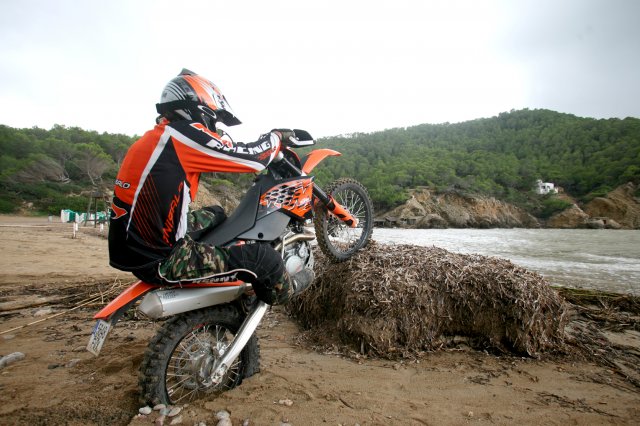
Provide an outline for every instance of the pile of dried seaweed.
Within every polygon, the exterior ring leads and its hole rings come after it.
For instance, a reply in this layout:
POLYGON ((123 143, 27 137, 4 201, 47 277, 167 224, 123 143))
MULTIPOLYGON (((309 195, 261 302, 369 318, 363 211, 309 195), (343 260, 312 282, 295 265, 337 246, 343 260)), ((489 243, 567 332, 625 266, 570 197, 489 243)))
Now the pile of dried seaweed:
POLYGON ((567 342, 574 350, 574 354, 582 358, 587 359, 620 374, 636 387, 640 389, 640 349, 638 342, 640 335, 640 296, 618 294, 584 289, 558 288, 558 292, 570 303, 570 322, 567 327, 567 342))
POLYGON ((305 326, 326 337, 339 338, 338 344, 345 344, 363 354, 389 358, 412 356, 444 346, 455 336, 466 336, 472 346, 535 356, 543 352, 562 348, 568 312, 564 300, 540 275, 517 266, 507 260, 477 255, 456 254, 439 248, 404 245, 383 245, 372 243, 348 261, 338 264, 329 263, 320 252, 316 252, 316 283, 289 306, 290 312, 305 326))

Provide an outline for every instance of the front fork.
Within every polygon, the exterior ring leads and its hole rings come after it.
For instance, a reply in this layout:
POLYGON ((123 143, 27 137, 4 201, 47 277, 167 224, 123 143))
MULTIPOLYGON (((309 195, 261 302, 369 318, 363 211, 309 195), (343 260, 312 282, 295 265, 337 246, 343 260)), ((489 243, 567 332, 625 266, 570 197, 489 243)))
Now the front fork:
POLYGON ((345 208, 336 201, 332 196, 325 193, 322 189, 315 185, 314 184, 313 192, 316 197, 325 205, 327 209, 346 224, 352 228, 356 228, 358 224, 358 220, 345 208))
MULTIPOLYGON (((223 379, 227 371, 239 355, 257 328, 265 314, 269 305, 262 301, 258 301, 253 310, 248 314, 234 338, 232 342, 226 349, 224 353, 216 362, 211 372, 211 380, 213 385, 218 385, 223 379)), ((283 250, 288 245, 300 241, 309 241, 316 237, 312 234, 296 234, 288 238, 284 238, 282 242, 274 248, 277 250, 283 250)))
POLYGON ((247 316, 239 330, 235 336, 233 341, 225 351, 224 353, 215 363, 211 373, 211 379, 214 386, 220 384, 229 368, 240 354, 247 343, 259 325, 267 310, 268 306, 265 302, 258 301, 253 311, 247 316))

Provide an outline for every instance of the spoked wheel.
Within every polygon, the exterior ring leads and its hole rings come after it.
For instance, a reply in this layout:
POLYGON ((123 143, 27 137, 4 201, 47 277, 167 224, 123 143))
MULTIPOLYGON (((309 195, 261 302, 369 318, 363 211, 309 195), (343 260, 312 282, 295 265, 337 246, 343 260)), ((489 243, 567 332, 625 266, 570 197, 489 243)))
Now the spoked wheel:
POLYGON ((339 179, 328 186, 325 191, 350 212, 358 221, 358 226, 353 229, 331 213, 323 206, 318 206, 315 213, 314 222, 317 241, 323 253, 336 263, 347 260, 368 243, 373 229, 373 210, 372 203, 364 186, 352 179, 339 179))
POLYGON ((253 335, 240 355, 230 367, 222 380, 215 385, 211 379, 211 373, 216 360, 222 356, 232 341, 242 322, 243 318, 239 311, 231 306, 219 306, 212 308, 191 312, 174 317, 166 322, 149 344, 140 368, 139 386, 142 403, 153 405, 162 403, 168 405, 183 404, 205 396, 216 395, 239 385, 243 378, 259 371, 259 350, 256 336, 253 335))

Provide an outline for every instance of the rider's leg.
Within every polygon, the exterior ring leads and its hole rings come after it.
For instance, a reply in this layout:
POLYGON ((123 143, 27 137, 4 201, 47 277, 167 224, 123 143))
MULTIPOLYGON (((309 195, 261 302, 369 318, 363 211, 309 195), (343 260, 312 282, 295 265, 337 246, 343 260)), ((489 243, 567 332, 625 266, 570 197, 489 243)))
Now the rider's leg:
POLYGON ((268 244, 257 243, 234 246, 229 249, 229 269, 245 269, 255 272, 256 278, 252 281, 257 297, 268 304, 283 304, 289 301, 291 297, 299 293, 311 284, 314 278, 312 270, 303 270, 291 278, 285 269, 281 255, 268 244))
POLYGON ((205 207, 201 209, 193 210, 189 211, 187 218, 187 232, 190 233, 193 239, 198 240, 197 234, 216 227, 226 219, 226 215, 223 208, 219 206, 212 206, 208 207, 205 207))
POLYGON ((286 303, 294 295, 299 293, 311 284, 314 278, 313 271, 306 269, 296 274, 292 279, 286 271, 280 254, 268 244, 263 243, 245 244, 224 248, 217 247, 193 241, 187 234, 174 248, 168 258, 161 262, 158 268, 158 276, 164 283, 176 285, 182 283, 233 280, 238 279, 252 283, 257 296, 261 300, 271 305, 286 303))
POLYGON ((176 285, 183 283, 204 282, 217 282, 232 281, 239 278, 232 271, 228 271, 228 250, 194 241, 188 234, 176 243, 168 257, 157 266, 157 275, 165 284, 176 285))

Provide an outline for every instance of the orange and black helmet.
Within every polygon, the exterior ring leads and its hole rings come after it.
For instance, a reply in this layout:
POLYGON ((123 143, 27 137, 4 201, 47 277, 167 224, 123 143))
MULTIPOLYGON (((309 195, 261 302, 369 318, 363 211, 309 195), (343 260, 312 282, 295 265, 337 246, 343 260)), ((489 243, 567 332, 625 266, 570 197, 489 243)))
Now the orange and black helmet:
POLYGON ((159 114, 163 115, 174 113, 183 118, 199 122, 211 130, 215 130, 215 124, 218 120, 228 126, 241 124, 240 120, 236 117, 226 99, 219 89, 210 81, 187 69, 183 69, 178 76, 172 79, 165 87, 162 93, 160 103, 156 104, 156 108, 159 114))

